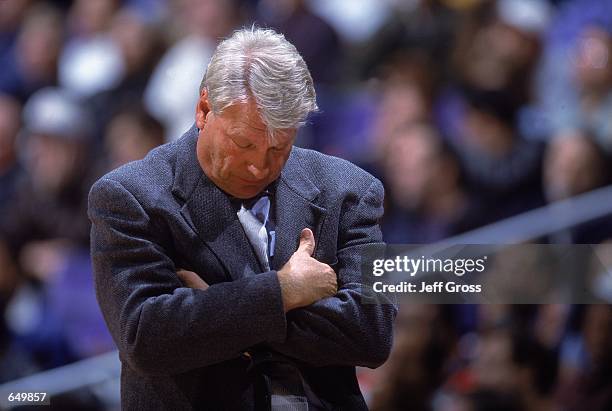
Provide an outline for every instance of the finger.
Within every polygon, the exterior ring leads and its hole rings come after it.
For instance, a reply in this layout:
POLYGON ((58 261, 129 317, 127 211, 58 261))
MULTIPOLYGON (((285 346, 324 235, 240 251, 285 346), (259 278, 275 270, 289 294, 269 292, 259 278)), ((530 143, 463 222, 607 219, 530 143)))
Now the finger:
POLYGON ((301 231, 299 244, 298 251, 306 252, 310 256, 312 256, 315 246, 315 241, 313 232, 308 228, 306 228, 301 231))
POLYGON ((181 280, 187 287, 191 288, 204 290, 209 287, 207 283, 203 280, 195 273, 190 271, 184 270, 177 270, 177 274, 181 280))

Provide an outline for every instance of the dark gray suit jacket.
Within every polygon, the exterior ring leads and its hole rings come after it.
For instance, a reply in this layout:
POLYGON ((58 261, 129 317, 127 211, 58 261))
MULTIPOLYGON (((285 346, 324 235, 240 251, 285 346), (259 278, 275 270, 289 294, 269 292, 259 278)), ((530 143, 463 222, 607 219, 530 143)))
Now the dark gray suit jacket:
POLYGON ((312 151, 294 147, 276 186, 275 205, 277 232, 276 252, 271 262, 272 271, 263 272, 228 197, 205 176, 196 158, 197 129, 193 128, 180 139, 152 151, 145 159, 128 164, 102 177, 91 189, 89 200, 89 216, 92 222, 91 244, 97 297, 107 324, 118 347, 122 364, 122 405, 127 410, 243 410, 260 409, 254 398, 259 374, 243 351, 250 349, 278 353, 294 361, 315 393, 331 409, 366 410, 355 376, 355 365, 377 367, 385 361, 391 348, 392 324, 397 309, 392 305, 361 304, 360 253, 366 245, 382 242, 377 220, 382 216, 383 187, 378 180, 349 162, 312 151), (333 266, 338 275, 338 293, 304 308, 292 310, 285 315, 276 272, 297 249, 300 231, 307 226, 312 229, 316 239, 315 258, 333 266), (184 287, 175 273, 179 267, 196 272, 211 286, 206 291, 184 287))

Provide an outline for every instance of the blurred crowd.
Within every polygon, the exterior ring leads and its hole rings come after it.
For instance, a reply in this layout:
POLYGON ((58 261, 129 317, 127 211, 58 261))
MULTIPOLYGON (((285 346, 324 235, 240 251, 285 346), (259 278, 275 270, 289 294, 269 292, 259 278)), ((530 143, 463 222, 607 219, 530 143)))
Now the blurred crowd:
MULTIPOLYGON (((296 144, 348 159, 379 177, 386 187, 385 216, 381 222, 385 240, 390 243, 429 243, 610 184, 612 143, 612 0, 1 0, 0 11, 0 383, 113 349, 94 297, 88 247, 87 193, 92 182, 109 170, 145 156, 152 148, 178 138, 192 125, 200 81, 217 42, 237 28, 254 24, 279 30, 299 49, 312 72, 321 109, 300 132, 296 144)), ((612 312, 610 306, 405 306, 401 309, 393 357, 381 371, 359 375, 374 410, 612 410, 612 312)), ((597 244, 612 237, 612 220, 603 218, 545 238, 540 241, 597 244)))
POLYGON ((393 410, 491 411, 570 410, 601 411, 612 409, 612 307, 608 305, 583 305, 570 307, 566 305, 484 305, 478 306, 422 305, 411 304, 402 307, 397 322, 397 333, 391 358, 374 375, 370 375, 372 387, 370 402, 372 411, 393 410))

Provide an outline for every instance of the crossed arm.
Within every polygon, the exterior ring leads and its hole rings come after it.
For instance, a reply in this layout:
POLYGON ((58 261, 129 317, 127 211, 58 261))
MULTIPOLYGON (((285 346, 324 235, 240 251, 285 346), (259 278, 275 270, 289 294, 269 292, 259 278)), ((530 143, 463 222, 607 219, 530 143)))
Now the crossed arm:
POLYGON ((379 365, 387 358, 391 344, 391 325, 396 312, 393 305, 365 305, 360 303, 359 250, 380 237, 376 221, 382 212, 382 187, 373 186, 343 213, 346 217, 342 246, 338 253, 338 290, 334 295, 312 301, 307 298, 286 298, 283 269, 206 287, 185 287, 177 273, 177 269, 151 228, 154 223, 134 196, 117 181, 101 180, 91 189, 89 214, 92 221, 92 250, 97 296, 109 328, 119 348, 122 359, 132 368, 145 374, 164 375, 179 373, 237 357, 240 353, 257 344, 264 344, 281 353, 314 366, 335 365, 379 365))

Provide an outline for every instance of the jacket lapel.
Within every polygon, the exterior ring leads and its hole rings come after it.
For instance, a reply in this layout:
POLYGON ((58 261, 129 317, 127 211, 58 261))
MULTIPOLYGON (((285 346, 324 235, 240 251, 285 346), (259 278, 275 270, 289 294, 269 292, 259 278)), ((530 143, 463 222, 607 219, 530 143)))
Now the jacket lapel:
POLYGON ((306 172, 302 168, 297 159, 297 152, 300 148, 294 148, 282 172, 277 186, 275 204, 276 234, 276 241, 275 254, 271 262, 271 268, 278 270, 285 264, 298 247, 300 234, 303 228, 310 228, 315 236, 315 242, 319 237, 320 230, 326 214, 326 209, 318 205, 314 201, 320 193, 319 189, 306 177, 306 172))
POLYGON ((231 279, 235 280, 250 272, 261 272, 263 269, 258 261, 241 224, 227 196, 214 185, 204 174, 198 185, 181 211, 184 217, 190 217, 200 238, 213 252, 226 268, 231 279))

